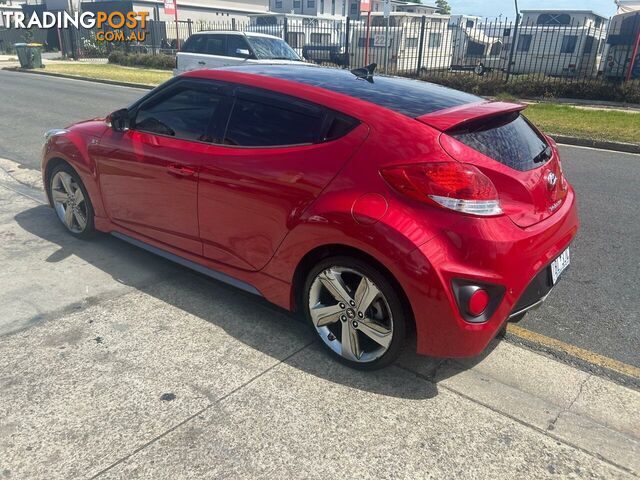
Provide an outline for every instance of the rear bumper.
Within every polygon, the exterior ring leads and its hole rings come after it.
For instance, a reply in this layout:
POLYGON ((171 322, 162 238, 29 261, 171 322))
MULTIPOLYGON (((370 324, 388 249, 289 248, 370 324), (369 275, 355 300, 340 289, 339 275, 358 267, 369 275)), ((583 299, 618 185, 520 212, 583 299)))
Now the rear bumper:
POLYGON ((506 216, 486 219, 467 217, 413 252, 411 261, 422 266, 419 270, 423 273, 405 289, 413 310, 417 329, 417 349, 419 354, 443 357, 475 356, 481 353, 508 319, 541 303, 551 290, 547 266, 572 243, 579 226, 574 192, 571 188, 564 204, 554 215, 536 225, 526 228, 517 227, 506 216), (465 320, 456 301, 452 286, 454 279, 504 287, 504 293, 499 304, 488 319, 481 323, 472 323, 465 320))

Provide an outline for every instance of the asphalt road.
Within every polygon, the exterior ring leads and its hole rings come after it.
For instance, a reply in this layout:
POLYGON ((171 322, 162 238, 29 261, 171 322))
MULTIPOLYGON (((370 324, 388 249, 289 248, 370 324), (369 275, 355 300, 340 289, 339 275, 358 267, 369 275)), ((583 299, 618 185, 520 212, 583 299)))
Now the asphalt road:
MULTIPOLYGON (((577 190, 582 228, 572 248, 572 265, 542 308, 527 315, 520 325, 531 330, 640 368, 640 256, 637 249, 640 244, 640 188, 640 156, 573 147, 561 147, 565 173, 577 190)), ((38 168, 43 132, 50 128, 63 127, 76 121, 106 114, 131 103, 145 93, 141 90, 47 77, 0 71, 0 157, 11 159, 31 168, 38 168)))

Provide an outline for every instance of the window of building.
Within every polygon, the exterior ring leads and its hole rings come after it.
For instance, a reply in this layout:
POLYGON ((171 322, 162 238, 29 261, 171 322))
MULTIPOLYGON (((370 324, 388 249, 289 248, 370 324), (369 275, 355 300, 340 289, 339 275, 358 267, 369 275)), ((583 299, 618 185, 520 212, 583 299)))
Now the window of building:
POLYGON ((294 0, 293 3, 293 8, 296 9, 300 9, 301 7, 301 0, 294 0))
POLYGON ((574 53, 576 48, 578 37, 574 35, 565 35, 562 40, 561 49, 560 53, 569 54, 574 53))
POLYGON ((311 33, 310 36, 310 43, 316 45, 329 45, 331 42, 331 34, 329 33, 311 33))
POLYGON ((358 14, 358 4, 356 3, 351 3, 350 6, 350 14, 354 15, 358 14))
POLYGON ((532 39, 532 35, 528 34, 522 34, 518 36, 517 46, 516 50, 520 52, 527 52, 530 50, 532 39))
POLYGON ((547 13, 538 15, 537 24, 540 25, 569 25, 571 22, 571 18, 569 14, 553 13, 547 13))
POLYGON ((439 33, 429 32, 428 48, 432 49, 441 47, 442 39, 442 35, 443 34, 439 33))
POLYGON ((468 29, 474 28, 475 24, 476 23, 472 20, 467 20, 466 23, 466 28, 470 28, 468 29))
POLYGON ((148 104, 143 104, 137 112, 134 129, 140 131, 192 141, 213 141, 207 134, 211 118, 222 99, 220 95, 210 92, 189 87, 175 89, 172 93, 148 104))
POLYGON ((275 3, 275 8, 277 9, 281 9, 283 8, 283 4, 282 0, 276 0, 275 3))
POLYGON ((405 40, 405 48, 417 48, 419 39, 416 37, 407 37, 405 40))
POLYGON ((315 0, 307 0, 307 7, 310 8, 315 8, 316 4, 315 5, 315 0))

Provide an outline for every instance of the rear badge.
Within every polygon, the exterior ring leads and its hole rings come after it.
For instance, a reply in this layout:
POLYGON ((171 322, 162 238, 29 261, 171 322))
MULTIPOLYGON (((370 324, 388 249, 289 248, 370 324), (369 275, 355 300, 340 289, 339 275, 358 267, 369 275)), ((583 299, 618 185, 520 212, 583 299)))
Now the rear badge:
POLYGON ((549 189, 552 190, 555 186, 557 182, 557 176, 551 171, 549 171, 547 177, 547 184, 549 189))

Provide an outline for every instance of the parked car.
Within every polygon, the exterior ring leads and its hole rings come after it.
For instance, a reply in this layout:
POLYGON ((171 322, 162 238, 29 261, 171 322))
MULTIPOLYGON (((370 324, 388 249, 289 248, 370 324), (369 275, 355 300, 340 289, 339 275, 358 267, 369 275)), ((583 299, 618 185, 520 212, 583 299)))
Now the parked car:
POLYGON ((224 31, 202 31, 190 36, 176 56, 176 67, 174 76, 187 71, 205 68, 215 68, 224 66, 248 64, 260 64, 264 63, 273 64, 282 64, 299 63, 303 61, 297 53, 284 41, 280 38, 270 35, 254 32, 224 31))
POLYGON ((537 130, 521 113, 523 105, 491 101, 422 81, 374 75, 365 69, 353 71, 303 65, 249 65, 188 72, 165 83, 130 106, 106 117, 47 132, 42 164, 43 178, 50 204, 69 234, 87 239, 96 231, 107 233, 304 315, 324 346, 336 358, 353 367, 369 369, 385 366, 398 357, 408 329, 416 328, 418 354, 437 356, 472 356, 481 353, 507 320, 517 319, 544 300, 570 262, 569 246, 579 227, 574 192, 564 176, 555 142, 537 130))

